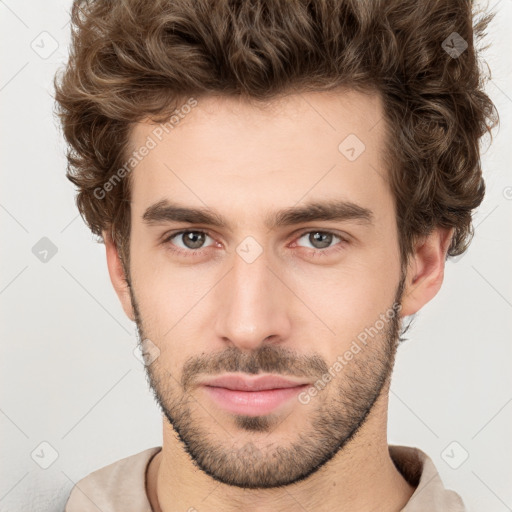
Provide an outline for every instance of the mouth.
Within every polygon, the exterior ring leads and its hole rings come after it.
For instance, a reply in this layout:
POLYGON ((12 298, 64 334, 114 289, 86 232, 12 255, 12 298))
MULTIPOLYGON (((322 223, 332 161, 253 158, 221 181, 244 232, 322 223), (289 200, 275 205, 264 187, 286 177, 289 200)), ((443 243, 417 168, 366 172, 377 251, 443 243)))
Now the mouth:
POLYGON ((268 414, 286 404, 295 396, 310 385, 309 382, 287 379, 276 375, 254 376, 249 377, 232 374, 215 378, 201 383, 203 388, 210 398, 222 409, 233 414, 241 414, 251 416, 256 416, 268 414))

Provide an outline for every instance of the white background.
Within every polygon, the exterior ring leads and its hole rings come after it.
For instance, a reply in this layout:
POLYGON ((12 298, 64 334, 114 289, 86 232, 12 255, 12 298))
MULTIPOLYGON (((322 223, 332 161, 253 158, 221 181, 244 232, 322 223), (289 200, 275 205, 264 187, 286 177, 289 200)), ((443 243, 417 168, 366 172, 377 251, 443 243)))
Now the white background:
MULTIPOLYGON (((0 205, 1 238, 0 297, 1 318, 0 455, 0 511, 61 511, 74 483, 95 469, 150 447, 161 445, 161 418, 145 380, 143 367, 132 353, 136 343, 135 328, 122 311, 108 278, 103 245, 97 244, 75 210, 73 185, 65 178, 65 146, 53 115, 52 77, 67 59, 70 1, 0 1, 1 64, 0 85, 2 147, 0 205), (31 250, 42 237, 48 237, 59 251, 43 264, 31 250), (48 469, 42 469, 30 455, 49 461, 53 450, 41 442, 48 442, 59 456, 48 469), (56 51, 43 59, 30 45, 43 52, 58 44, 56 51)), ((487 187, 486 198, 475 216, 476 234, 468 253, 457 261, 448 261, 443 289, 420 313, 399 352, 390 397, 389 443, 421 447, 434 461, 446 486, 458 491, 471 511, 502 512, 512 509, 512 388, 511 355, 512 312, 511 257, 512 179, 510 154, 512 99, 511 55, 512 0, 493 0, 489 5, 499 13, 488 31, 492 47, 483 54, 492 71, 492 79, 485 87, 500 112, 501 126, 493 143, 482 157, 487 187), (451 454, 456 459, 466 450, 470 457, 457 469, 452 469, 440 454, 454 441, 458 443, 451 454)))

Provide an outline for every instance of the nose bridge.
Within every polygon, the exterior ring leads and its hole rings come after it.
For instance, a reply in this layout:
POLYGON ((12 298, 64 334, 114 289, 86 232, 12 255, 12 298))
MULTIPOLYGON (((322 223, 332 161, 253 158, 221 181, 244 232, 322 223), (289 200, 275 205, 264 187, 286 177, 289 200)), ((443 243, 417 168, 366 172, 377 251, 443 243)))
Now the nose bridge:
POLYGON ((284 296, 286 292, 272 271, 268 268, 270 264, 269 259, 264 252, 255 253, 256 247, 242 244, 237 249, 237 253, 233 255, 232 268, 218 289, 220 307, 217 313, 217 336, 243 349, 256 349, 269 337, 274 336, 278 339, 287 338, 289 329, 289 319, 286 305, 289 298, 284 296))

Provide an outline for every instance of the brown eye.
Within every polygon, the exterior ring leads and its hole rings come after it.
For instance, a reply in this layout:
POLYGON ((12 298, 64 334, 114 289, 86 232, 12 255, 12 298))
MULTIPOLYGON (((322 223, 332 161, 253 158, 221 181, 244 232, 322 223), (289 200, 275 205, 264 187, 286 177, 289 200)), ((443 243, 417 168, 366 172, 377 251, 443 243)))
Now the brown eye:
POLYGON ((176 246, 176 251, 191 252, 195 252, 204 248, 204 245, 206 238, 210 238, 207 233, 200 231, 194 231, 191 230, 187 231, 181 231, 168 236, 164 242, 169 245, 176 246))

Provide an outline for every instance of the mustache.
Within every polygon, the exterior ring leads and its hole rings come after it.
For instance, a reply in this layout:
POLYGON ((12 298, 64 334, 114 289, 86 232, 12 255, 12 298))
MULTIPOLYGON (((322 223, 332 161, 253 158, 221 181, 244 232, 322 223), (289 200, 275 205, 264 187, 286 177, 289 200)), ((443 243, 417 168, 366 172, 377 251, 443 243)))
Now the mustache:
POLYGON ((189 357, 184 364, 181 382, 184 390, 188 390, 198 375, 203 374, 214 375, 229 372, 241 372, 249 374, 268 373, 275 373, 288 376, 313 378, 318 377, 328 372, 328 366, 324 359, 315 354, 309 355, 299 355, 292 351, 281 347, 268 345, 251 352, 243 352, 235 347, 230 347, 218 353, 189 357))

